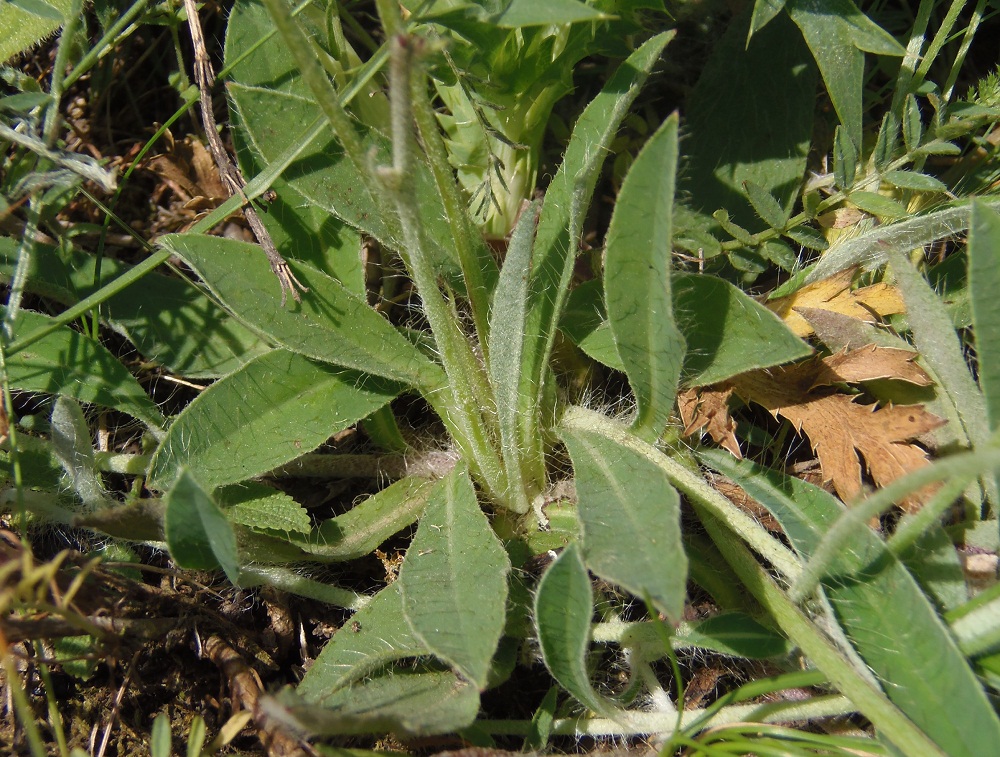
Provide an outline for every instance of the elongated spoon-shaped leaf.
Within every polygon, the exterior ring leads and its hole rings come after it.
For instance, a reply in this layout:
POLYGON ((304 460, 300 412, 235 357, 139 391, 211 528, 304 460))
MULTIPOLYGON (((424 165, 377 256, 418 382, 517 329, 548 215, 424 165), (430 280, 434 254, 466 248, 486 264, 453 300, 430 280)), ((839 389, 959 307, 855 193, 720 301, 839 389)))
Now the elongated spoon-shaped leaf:
POLYGON ((167 543, 174 561, 182 568, 201 570, 223 569, 231 581, 236 582, 240 573, 235 532, 222 511, 208 493, 189 471, 182 469, 166 497, 165 530, 167 543))
POLYGON ((428 654, 428 650, 413 634, 404 616, 398 584, 392 584, 382 590, 364 607, 352 616, 352 622, 341 627, 325 646, 298 686, 297 693, 310 703, 319 704, 337 691, 395 660, 428 654))
POLYGON ((637 403, 637 414, 632 428, 642 438, 653 440, 661 434, 673 407, 685 348, 684 340, 674 321, 670 276, 672 218, 678 151, 678 116, 674 114, 669 117, 642 149, 623 182, 607 236, 604 279, 606 305, 611 329, 637 403))
POLYGON ((384 380, 318 364, 286 350, 273 350, 214 384, 197 397, 175 420, 153 458, 150 469, 150 485, 162 488, 169 486, 181 466, 188 465, 205 486, 214 487, 237 482, 268 471, 317 447, 333 434, 346 428, 386 404, 398 393, 399 387, 384 380))
POLYGON ((573 462, 586 563, 595 574, 626 589, 641 599, 647 599, 672 622, 679 622, 683 609, 687 576, 687 560, 680 537, 680 501, 665 472, 650 460, 602 435, 580 429, 563 429, 561 433, 573 462))
POLYGON ((235 316, 255 331, 293 351, 318 360, 424 387, 436 385, 443 377, 442 371, 360 298, 330 276, 303 264, 290 263, 296 276, 309 290, 300 302, 281 307, 276 279, 259 247, 247 243, 196 234, 180 234, 163 236, 159 241, 162 246, 174 252, 191 265, 209 288, 235 316))
MULTIPOLYGON (((909 573, 873 532, 862 526, 831 567, 822 583, 838 620, 867 666, 876 674, 890 700, 950 756, 991 754, 1000 739, 1000 721, 950 632, 909 573)), ((808 557, 820 542, 822 536, 844 508, 833 496, 800 480, 709 450, 700 456, 707 463, 736 482, 775 516, 797 551, 808 557)))
POLYGON ((673 37, 673 32, 658 34, 646 42, 625 61, 580 116, 575 127, 562 164, 547 191, 539 224, 534 252, 525 344, 532 348, 525 353, 520 390, 521 442, 527 454, 540 461, 538 416, 545 390, 544 381, 558 321, 566 299, 577 248, 577 237, 596 183, 597 173, 604 161, 620 124, 666 45, 673 37))
POLYGON ((435 487, 401 570, 400 581, 404 612, 413 632, 435 655, 449 663, 460 675, 484 688, 490 663, 504 626, 509 558, 479 506, 468 472, 463 467, 455 470, 435 487))
POLYGON ((593 595, 589 577, 578 546, 573 542, 550 565, 540 582, 536 593, 534 614, 537 634, 545 664, 559 684, 590 710, 606 716, 614 716, 616 708, 594 691, 589 679, 586 658, 590 641, 591 618, 593 613, 593 595))
MULTIPOLYGON (((495 393, 503 459, 512 489, 523 493, 524 487, 518 431, 519 416, 518 393, 522 373, 526 334, 524 324, 527 310, 528 282, 531 266, 531 255, 538 212, 536 204, 524 212, 513 232, 495 292, 490 321, 490 377, 495 393)), ((526 513, 529 503, 523 501, 517 511, 526 513)))

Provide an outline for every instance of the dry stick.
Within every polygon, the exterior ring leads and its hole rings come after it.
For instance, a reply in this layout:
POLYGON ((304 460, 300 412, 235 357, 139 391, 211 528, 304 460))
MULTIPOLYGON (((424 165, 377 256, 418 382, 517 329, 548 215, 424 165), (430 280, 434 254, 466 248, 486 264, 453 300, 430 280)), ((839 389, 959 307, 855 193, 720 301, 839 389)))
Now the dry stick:
POLYGON ((242 207, 243 213, 255 236, 267 257, 272 271, 277 277, 281 286, 281 307, 285 305, 288 291, 296 302, 301 302, 299 290, 307 293, 308 289, 296 279, 287 262, 277 250, 267 230, 252 204, 243 191, 246 182, 239 168, 230 157, 219 137, 213 111, 211 90, 215 82, 215 77, 206 48, 196 6, 194 0, 184 0, 194 51, 194 75, 200 94, 200 107, 203 125, 208 141, 210 150, 223 182, 231 194, 238 194, 243 202, 242 207))

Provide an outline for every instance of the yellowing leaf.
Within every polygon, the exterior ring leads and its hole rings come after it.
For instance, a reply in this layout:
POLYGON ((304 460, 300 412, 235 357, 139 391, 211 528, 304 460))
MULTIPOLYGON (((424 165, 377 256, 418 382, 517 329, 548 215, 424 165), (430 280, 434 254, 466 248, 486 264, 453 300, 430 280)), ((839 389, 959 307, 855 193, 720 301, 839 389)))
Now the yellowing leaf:
POLYGON ((805 286, 789 296, 776 299, 766 303, 767 307, 781 317, 797 336, 806 337, 814 333, 812 326, 795 310, 802 307, 821 309, 836 312, 868 322, 875 322, 879 317, 905 312, 905 307, 897 289, 892 285, 880 283, 851 290, 851 284, 857 268, 845 269, 830 277, 805 286))

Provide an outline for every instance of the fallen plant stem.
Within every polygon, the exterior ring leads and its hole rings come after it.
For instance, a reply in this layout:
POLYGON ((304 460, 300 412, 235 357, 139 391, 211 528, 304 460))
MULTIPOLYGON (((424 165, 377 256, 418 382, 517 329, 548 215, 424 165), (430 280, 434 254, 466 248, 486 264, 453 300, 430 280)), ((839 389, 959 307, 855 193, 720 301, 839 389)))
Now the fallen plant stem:
POLYGON ((219 136, 214 116, 211 92, 215 79, 205 44, 195 0, 184 0, 195 55, 194 72, 200 95, 200 106, 203 125, 210 150, 224 184, 232 195, 238 195, 242 202, 243 214, 267 257, 272 271, 279 280, 281 288, 281 305, 284 307, 289 291, 296 302, 302 301, 299 291, 308 292, 307 288, 297 280, 283 256, 278 252, 267 230, 252 204, 243 191, 246 183, 238 166, 232 161, 219 136))

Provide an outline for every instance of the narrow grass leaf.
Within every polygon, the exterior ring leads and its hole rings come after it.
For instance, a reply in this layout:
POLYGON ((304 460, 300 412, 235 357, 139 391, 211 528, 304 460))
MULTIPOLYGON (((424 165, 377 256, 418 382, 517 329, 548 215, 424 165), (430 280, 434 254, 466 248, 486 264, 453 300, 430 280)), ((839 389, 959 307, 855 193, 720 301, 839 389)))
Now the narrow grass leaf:
POLYGON ((678 152, 678 118, 675 113, 667 119, 641 150, 623 182, 609 227, 606 244, 604 278, 605 300, 612 333, 637 403, 637 413, 633 426, 636 433, 650 441, 660 435, 672 411, 685 348, 684 340, 674 321, 670 276, 672 220, 678 152))
POLYGON ((213 292, 241 321, 257 332, 302 355, 367 373, 403 381, 414 386, 435 385, 442 377, 441 370, 425 356, 361 298, 327 275, 303 264, 290 264, 296 276, 309 290, 300 302, 283 308, 278 297, 278 284, 260 247, 247 243, 195 234, 182 234, 160 237, 160 244, 185 259, 213 292))
POLYGON ((968 241, 968 281, 980 387, 983 393, 990 430, 1000 429, 1000 299, 997 295, 1000 290, 1000 213, 977 200, 972 203, 970 231, 968 241))
MULTIPOLYGON (((10 388, 63 396, 121 411, 141 420, 156 432, 167 424, 161 413, 133 376, 115 356, 99 343, 66 326, 61 326, 28 347, 5 356, 10 388)), ((16 334, 26 334, 51 325, 52 319, 47 316, 21 309, 15 322, 16 334)))
POLYGON ((435 486, 402 567, 399 580, 405 616, 414 633, 435 655, 449 664, 464 678, 484 689, 491 660, 504 627, 506 615, 507 580, 510 564, 506 552, 494 533, 478 503, 472 483, 465 468, 461 466, 435 486))
POLYGON ((179 567, 196 570, 213 570, 221 567, 232 582, 237 583, 239 576, 239 563, 236 538, 233 528, 211 496, 187 469, 181 469, 172 486, 165 496, 166 506, 164 520, 165 537, 172 557, 179 567))
POLYGON ((392 662, 401 659, 426 655, 430 652, 413 634, 405 618, 398 584, 392 584, 382 590, 335 633, 305 674, 296 691, 308 703, 321 705, 330 696, 352 683, 372 674, 392 662))
POLYGON ((674 277, 674 300, 675 316, 688 346, 683 369, 683 382, 691 387, 715 383, 749 370, 774 366, 807 356, 813 351, 804 341, 793 334, 778 316, 731 284, 717 277, 697 274, 679 274, 674 277))
MULTIPOLYGON (((862 526, 827 571, 822 585, 839 623, 866 664, 880 680, 889 699, 949 755, 976 755, 989 753, 1000 737, 1000 721, 950 632, 911 576, 874 533, 862 526)), ((799 480, 745 461, 737 462, 713 450, 699 455, 704 462, 735 481, 776 518, 798 552, 808 558, 844 507, 825 491, 799 480)))
POLYGON ((584 555, 587 566, 600 577, 624 588, 640 599, 648 601, 672 623, 679 622, 684 604, 687 576, 687 558, 680 539, 680 501, 665 472, 648 459, 602 435, 578 429, 560 431, 572 459, 577 492, 584 555))
POLYGON ((150 485, 162 489, 168 487, 182 466, 188 466, 205 486, 214 487, 237 482, 266 472, 315 448, 335 433, 348 427, 390 401, 400 391, 398 386, 383 380, 319 364, 285 350, 274 350, 214 384, 198 396, 174 421, 150 463, 150 485))
POLYGON ((545 665, 560 685, 582 704, 598 714, 613 717, 616 708, 594 691, 590 681, 586 659, 590 641, 590 628, 593 611, 593 595, 589 577, 578 547, 572 542, 549 566, 539 583, 535 599, 534 616, 537 634, 545 665))

